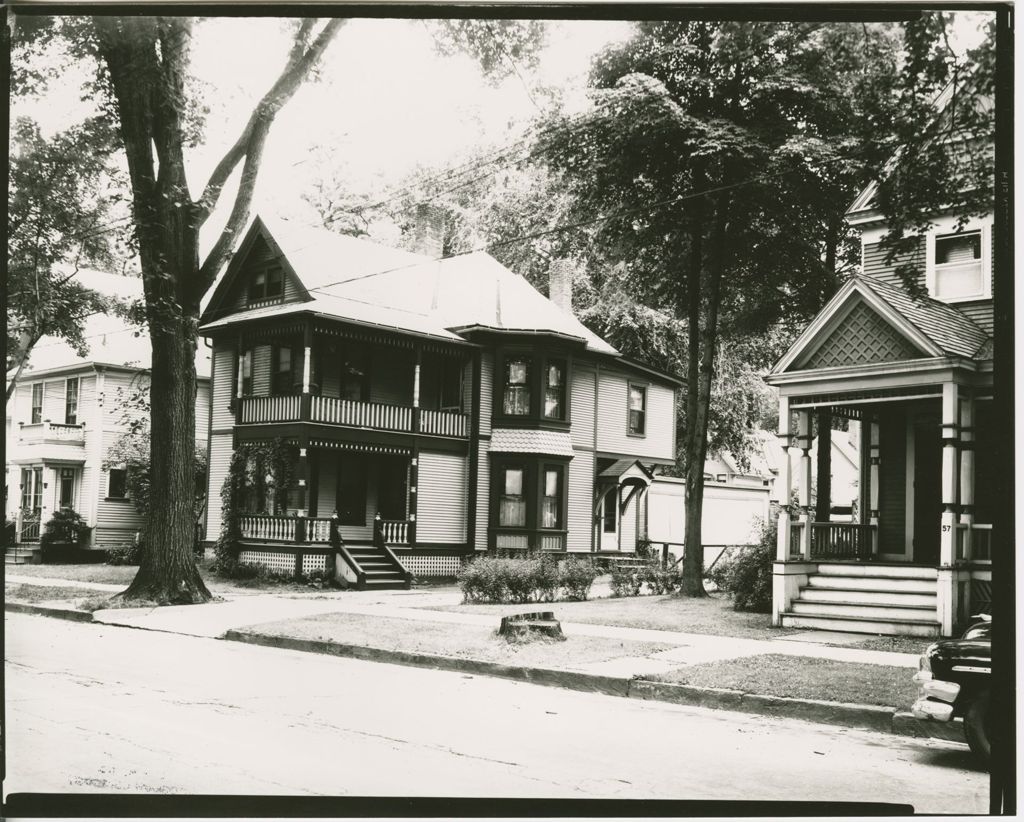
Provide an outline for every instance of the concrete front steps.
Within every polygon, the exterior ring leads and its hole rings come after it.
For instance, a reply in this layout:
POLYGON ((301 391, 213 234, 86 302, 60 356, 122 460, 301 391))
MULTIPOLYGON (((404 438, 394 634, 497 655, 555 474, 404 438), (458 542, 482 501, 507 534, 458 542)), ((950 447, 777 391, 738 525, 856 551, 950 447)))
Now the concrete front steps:
POLYGON ((7 547, 5 550, 5 564, 32 564, 33 549, 30 547, 7 547))
POLYGON ((782 617, 782 626, 860 633, 932 637, 940 635, 940 625, 936 617, 936 568, 896 564, 866 563, 819 563, 817 572, 809 576, 807 583, 782 617))

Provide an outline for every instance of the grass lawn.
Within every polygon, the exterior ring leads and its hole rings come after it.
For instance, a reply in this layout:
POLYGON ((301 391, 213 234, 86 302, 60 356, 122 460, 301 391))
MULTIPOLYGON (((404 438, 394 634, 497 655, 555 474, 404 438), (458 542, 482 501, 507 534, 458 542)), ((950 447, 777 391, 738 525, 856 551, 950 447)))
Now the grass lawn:
POLYGON ((28 584, 13 584, 7 583, 5 587, 5 599, 10 602, 31 603, 60 600, 68 607, 73 607, 75 601, 90 597, 95 597, 98 592, 94 590, 85 588, 63 587, 28 584))
POLYGON ((824 659, 769 654, 691 666, 647 678, 652 680, 726 689, 776 696, 885 706, 906 709, 916 699, 918 690, 911 677, 912 671, 896 667, 842 662, 824 659))
POLYGON ((668 595, 597 599, 581 602, 531 603, 519 606, 504 604, 462 604, 455 606, 433 606, 437 610, 502 615, 513 609, 553 611, 556 618, 564 622, 570 622, 675 631, 706 635, 716 635, 755 639, 767 639, 783 637, 800 629, 772 628, 769 615, 734 611, 729 598, 721 593, 704 598, 692 598, 668 595))
POLYGON ((854 647, 872 650, 916 654, 922 654, 927 646, 936 640, 934 639, 915 637, 872 636, 865 641, 857 643, 854 647))
POLYGON ((629 656, 643 657, 673 647, 665 644, 591 637, 573 637, 563 641, 540 640, 524 644, 509 644, 490 628, 350 614, 326 614, 317 616, 257 625, 259 633, 305 639, 323 640, 390 650, 424 653, 505 663, 557 668, 565 668, 629 656))

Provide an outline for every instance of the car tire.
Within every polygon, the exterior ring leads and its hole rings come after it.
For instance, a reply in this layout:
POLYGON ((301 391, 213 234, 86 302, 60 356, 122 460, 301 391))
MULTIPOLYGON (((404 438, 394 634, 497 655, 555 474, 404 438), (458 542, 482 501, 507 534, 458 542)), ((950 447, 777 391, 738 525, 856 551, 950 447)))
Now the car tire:
POLYGON ((971 751, 984 765, 988 766, 990 759, 990 695, 988 689, 973 700, 966 713, 964 723, 966 739, 971 751))

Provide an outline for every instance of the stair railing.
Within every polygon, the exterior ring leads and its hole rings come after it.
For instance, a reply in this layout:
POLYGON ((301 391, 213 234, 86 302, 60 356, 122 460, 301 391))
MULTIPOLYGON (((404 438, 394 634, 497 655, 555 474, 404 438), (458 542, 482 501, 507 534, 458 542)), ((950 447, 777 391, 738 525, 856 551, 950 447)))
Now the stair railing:
POLYGON ((358 590, 364 590, 366 586, 366 572, 348 550, 341 535, 337 517, 333 516, 330 520, 329 529, 329 540, 332 550, 339 554, 356 576, 356 586, 358 590))
POLYGON ((403 578, 406 588, 411 588, 412 575, 400 561, 388 545, 384 537, 382 525, 383 519, 378 511, 374 521, 374 532, 373 540, 374 546, 381 550, 399 571, 403 578))

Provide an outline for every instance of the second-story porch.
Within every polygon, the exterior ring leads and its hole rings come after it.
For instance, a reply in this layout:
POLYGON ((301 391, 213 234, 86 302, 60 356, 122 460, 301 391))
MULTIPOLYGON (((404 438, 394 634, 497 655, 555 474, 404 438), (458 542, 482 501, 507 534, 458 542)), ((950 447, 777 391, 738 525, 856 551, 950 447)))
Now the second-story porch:
MULTIPOLYGON (((235 339, 232 395, 236 425, 241 427, 285 423, 312 423, 333 427, 461 439, 468 439, 473 349, 345 325, 307 320, 246 327, 235 339)), ((221 336, 221 344, 231 342, 221 336)))

